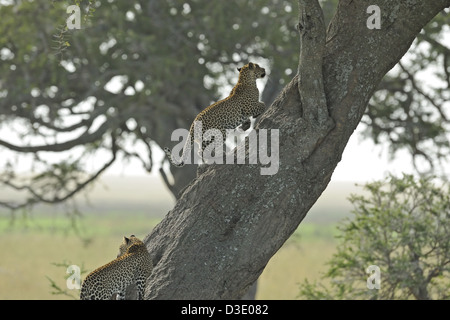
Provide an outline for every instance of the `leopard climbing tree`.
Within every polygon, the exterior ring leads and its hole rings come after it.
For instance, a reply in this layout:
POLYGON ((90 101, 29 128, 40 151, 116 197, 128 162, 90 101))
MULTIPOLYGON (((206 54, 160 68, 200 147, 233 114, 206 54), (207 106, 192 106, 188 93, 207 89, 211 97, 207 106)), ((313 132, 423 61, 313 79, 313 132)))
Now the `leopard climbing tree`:
POLYGON ((202 156, 205 149, 209 144, 214 143, 217 148, 221 148, 227 136, 227 130, 235 129, 239 126, 249 129, 251 117, 256 117, 263 113, 266 107, 264 103, 259 101, 259 91, 256 84, 256 79, 263 78, 266 74, 265 69, 251 62, 238 69, 239 73, 239 78, 237 83, 232 90, 229 96, 224 99, 210 105, 197 115, 192 124, 182 152, 181 161, 177 163, 173 161, 173 157, 170 148, 165 148, 164 150, 170 162, 174 165, 178 167, 184 166, 187 159, 190 158, 190 151, 194 149, 194 142, 200 146, 200 155, 202 156), (213 136, 208 139, 204 139, 209 130, 218 130, 222 136, 220 140, 213 136), (196 125, 202 126, 200 130, 196 130, 196 125))

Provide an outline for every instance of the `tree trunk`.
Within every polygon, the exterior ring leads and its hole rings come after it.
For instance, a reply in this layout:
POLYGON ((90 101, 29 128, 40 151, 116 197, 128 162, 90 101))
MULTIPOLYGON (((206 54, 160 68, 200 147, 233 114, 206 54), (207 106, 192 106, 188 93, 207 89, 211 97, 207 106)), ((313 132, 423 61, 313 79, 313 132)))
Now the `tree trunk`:
POLYGON ((167 216, 145 239, 154 263, 154 269, 146 290, 146 299, 233 299, 241 297, 259 276, 270 259, 295 230, 326 187, 349 139, 359 122, 370 98, 381 78, 399 61, 423 26, 445 7, 450 5, 450 0, 423 1, 419 0, 402 1, 384 0, 373 1, 381 8, 381 29, 368 29, 365 24, 368 18, 367 7, 373 2, 341 0, 326 34, 321 10, 317 0, 300 0, 299 32, 301 41, 298 73, 263 115, 256 129, 279 129, 279 171, 273 175, 260 175, 260 165, 211 165, 199 167, 198 175, 187 188, 167 216))

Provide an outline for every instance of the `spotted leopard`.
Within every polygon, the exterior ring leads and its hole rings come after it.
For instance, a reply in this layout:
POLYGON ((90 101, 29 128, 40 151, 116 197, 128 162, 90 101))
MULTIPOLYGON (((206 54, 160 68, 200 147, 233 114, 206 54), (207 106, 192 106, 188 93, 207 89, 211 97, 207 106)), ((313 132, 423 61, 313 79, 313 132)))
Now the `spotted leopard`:
POLYGON ((119 248, 119 252, 116 259, 90 273, 85 279, 81 287, 80 300, 108 300, 112 299, 123 300, 125 297, 125 293, 128 286, 135 284, 136 286, 138 300, 143 299, 146 282, 152 270, 152 264, 150 256, 144 243, 133 235, 128 238, 124 237, 122 243, 119 248))
POLYGON ((256 84, 256 79, 265 77, 265 69, 254 63, 251 62, 238 69, 239 73, 239 79, 228 97, 211 105, 198 114, 195 119, 190 128, 189 135, 184 146, 180 162, 174 161, 170 148, 163 148, 170 162, 175 166, 179 167, 183 166, 190 155, 190 150, 193 150, 194 142, 201 146, 200 155, 206 147, 214 141, 214 136, 210 137, 205 136, 205 132, 210 129, 218 129, 222 134, 222 141, 219 139, 215 141, 222 147, 226 137, 226 129, 235 129, 241 125, 244 130, 250 128, 250 117, 257 117, 264 111, 266 107, 264 103, 259 101, 259 91, 256 84), (201 122, 201 135, 194 130, 194 124, 201 122))

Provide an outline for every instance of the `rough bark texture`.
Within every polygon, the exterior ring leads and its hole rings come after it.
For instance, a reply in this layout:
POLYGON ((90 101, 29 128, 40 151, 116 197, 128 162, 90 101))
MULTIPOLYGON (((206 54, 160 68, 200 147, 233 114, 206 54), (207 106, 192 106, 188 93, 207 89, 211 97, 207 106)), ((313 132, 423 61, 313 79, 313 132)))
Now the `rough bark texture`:
POLYGON ((199 168, 197 177, 187 188, 174 207, 145 240, 155 266, 146 293, 146 299, 233 299, 241 297, 252 283, 258 278, 269 260, 294 231, 326 187, 348 141, 360 120, 374 89, 386 72, 399 61, 423 26, 441 10, 450 5, 450 0, 368 1, 342 0, 326 34, 326 42, 322 15, 317 0, 300 0, 299 32, 301 40, 299 71, 261 118, 256 128, 280 129, 279 172, 271 176, 260 175, 260 165, 212 165, 199 168), (381 30, 371 30, 366 27, 367 6, 377 4, 381 10, 381 30))

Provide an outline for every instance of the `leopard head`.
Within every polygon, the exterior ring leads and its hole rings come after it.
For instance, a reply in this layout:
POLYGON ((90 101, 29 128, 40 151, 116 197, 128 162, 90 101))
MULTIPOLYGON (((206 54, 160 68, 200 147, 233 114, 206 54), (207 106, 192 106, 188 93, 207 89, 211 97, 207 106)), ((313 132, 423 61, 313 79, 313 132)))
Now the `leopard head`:
POLYGON ((123 241, 119 248, 119 252, 117 256, 118 257, 122 256, 123 255, 128 252, 128 250, 133 244, 137 243, 141 243, 141 241, 133 235, 132 235, 128 238, 124 236, 123 239, 123 241))

